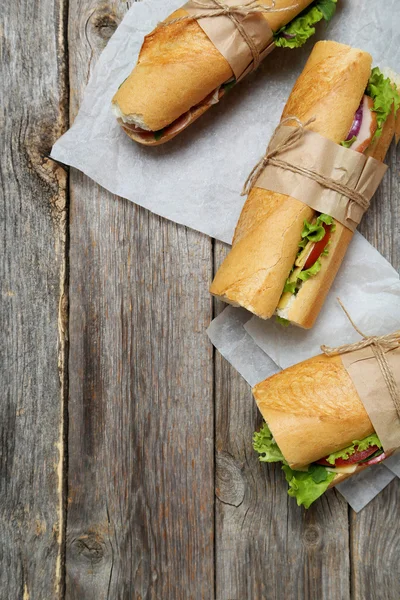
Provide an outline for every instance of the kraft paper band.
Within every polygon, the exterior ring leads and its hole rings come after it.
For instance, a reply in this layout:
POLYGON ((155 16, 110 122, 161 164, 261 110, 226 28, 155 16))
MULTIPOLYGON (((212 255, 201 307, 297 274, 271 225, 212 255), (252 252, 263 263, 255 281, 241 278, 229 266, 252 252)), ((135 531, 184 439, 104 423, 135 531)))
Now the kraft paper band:
MULTIPOLYGON (((227 15, 207 16, 203 18, 202 14, 210 14, 210 8, 199 8, 195 1, 190 0, 183 7, 192 18, 201 17, 196 19, 198 23, 210 40, 230 65, 237 82, 254 69, 254 59, 252 50, 234 22, 227 15)), ((232 13, 251 39, 259 55, 258 63, 274 49, 273 33, 265 18, 258 11, 253 13, 251 8, 246 12, 245 8, 232 13)), ((237 0, 225 0, 224 5, 231 8, 239 6, 237 0)), ((258 6, 266 12, 274 12, 275 8, 261 5, 258 6)))
POLYGON ((327 187, 310 177, 276 164, 271 164, 267 158, 271 153, 274 157, 271 162, 286 163, 295 169, 315 172, 319 178, 331 180, 342 186, 354 191, 367 200, 367 205, 378 187, 388 167, 383 163, 335 143, 312 131, 302 128, 302 132, 289 147, 285 142, 299 128, 281 124, 275 132, 264 159, 265 167, 252 186, 291 196, 319 212, 328 214, 354 232, 367 208, 343 194, 327 187))
POLYGON ((333 348, 325 346, 320 347, 327 356, 340 355, 343 364, 354 384, 361 401, 383 446, 385 453, 389 453, 400 447, 400 331, 381 336, 368 336, 362 333, 353 321, 339 298, 339 303, 351 324, 363 339, 358 342, 333 348))
MULTIPOLYGON (((354 384, 361 400, 386 453, 400 447, 400 420, 377 360, 371 348, 364 348, 341 356, 343 364, 354 384)), ((400 387, 400 348, 385 353, 387 361, 392 371, 398 387, 400 387)))

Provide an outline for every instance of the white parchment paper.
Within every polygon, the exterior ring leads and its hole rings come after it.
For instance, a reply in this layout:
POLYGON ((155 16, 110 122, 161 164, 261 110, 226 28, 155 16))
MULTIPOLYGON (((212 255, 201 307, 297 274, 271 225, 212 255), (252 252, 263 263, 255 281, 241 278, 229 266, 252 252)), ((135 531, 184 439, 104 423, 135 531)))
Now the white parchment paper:
POLYGON ((240 191, 248 173, 263 153, 273 130, 278 124, 283 107, 314 43, 320 38, 327 38, 357 46, 371 52, 376 64, 397 69, 400 63, 400 32, 395 17, 398 13, 398 0, 339 0, 337 14, 327 28, 324 24, 317 28, 318 33, 300 50, 274 50, 257 71, 244 79, 217 105, 213 107, 194 124, 176 138, 163 146, 146 148, 132 142, 120 128, 112 114, 110 104, 112 96, 134 66, 145 34, 151 31, 157 23, 182 4, 182 0, 144 0, 133 5, 109 42, 98 61, 84 95, 83 103, 72 127, 54 146, 51 157, 79 169, 110 191, 145 207, 160 215, 229 243, 243 203, 240 191))
MULTIPOLYGON (((334 302, 331 308, 332 320, 319 327, 319 333, 308 340, 306 331, 293 328, 286 330, 280 326, 276 327, 271 321, 266 322, 251 316, 248 312, 240 308, 228 307, 209 325, 208 334, 213 344, 221 353, 239 372, 251 386, 278 372, 283 365, 288 366, 301 360, 294 358, 297 351, 303 360, 320 352, 319 346, 326 341, 326 330, 331 334, 335 331, 335 322, 340 334, 341 343, 356 341, 357 335, 334 302), (286 361, 286 354, 291 353, 281 349, 294 345, 296 349, 290 361, 286 361), (270 339, 269 332, 270 328, 276 330, 270 339)), ((375 278, 382 273, 382 286, 367 286, 369 290, 365 302, 353 301, 351 311, 355 321, 364 323, 367 333, 374 333, 374 320, 368 308, 381 307, 388 318, 378 318, 378 327, 390 331, 393 318, 400 324, 400 282, 397 273, 381 255, 371 248, 362 236, 357 235, 349 250, 349 261, 352 262, 352 253, 356 262, 356 257, 368 252, 375 257, 375 278)), ((393 480, 397 474, 400 478, 400 455, 389 458, 384 464, 373 466, 336 487, 356 512, 363 508, 393 480)), ((335 285, 335 290, 341 297, 345 296, 346 280, 346 265, 345 264, 335 285)))
MULTIPOLYGON (((355 45, 372 53, 375 64, 397 69, 400 62, 400 38, 398 18, 398 0, 339 0, 337 14, 327 29, 318 26, 318 34, 299 51, 275 50, 255 73, 246 78, 217 105, 171 142, 156 148, 144 148, 131 141, 121 130, 111 112, 110 104, 113 94, 134 66, 143 38, 157 23, 182 4, 182 0, 146 0, 133 5, 100 57, 88 84, 80 110, 72 127, 54 146, 51 155, 56 160, 79 169, 108 190, 149 209, 157 214, 200 231, 223 241, 230 242, 243 202, 239 192, 249 172, 262 154, 279 119, 285 102, 315 42, 324 38, 355 45)), ((228 309, 210 327, 209 333, 214 343, 251 384, 271 374, 277 367, 261 348, 255 323, 247 320, 247 316, 228 309)), ((357 272, 358 279, 344 286, 347 291, 343 298, 357 320, 358 314, 348 300, 358 289, 374 291, 375 271, 367 265, 378 260, 374 251, 364 240, 364 262, 361 270, 358 254, 351 249, 346 260, 347 268, 357 272)), ((379 484, 365 484, 356 492, 346 491, 345 496, 356 510, 383 487, 382 477, 379 484)), ((322 316, 334 331, 343 319, 333 307, 333 292, 322 316)), ((290 353, 285 360, 286 340, 273 331, 276 349, 274 359, 283 364, 291 360, 290 353)), ((306 338, 303 354, 308 355, 321 332, 317 327, 315 337, 306 338)), ((384 301, 393 295, 393 302, 398 302, 398 293, 389 287, 384 301)), ((386 478, 395 476, 382 466, 386 478)), ((367 309, 368 301, 360 297, 359 302, 367 309)), ((376 325, 379 330, 380 320, 377 316, 376 325)))

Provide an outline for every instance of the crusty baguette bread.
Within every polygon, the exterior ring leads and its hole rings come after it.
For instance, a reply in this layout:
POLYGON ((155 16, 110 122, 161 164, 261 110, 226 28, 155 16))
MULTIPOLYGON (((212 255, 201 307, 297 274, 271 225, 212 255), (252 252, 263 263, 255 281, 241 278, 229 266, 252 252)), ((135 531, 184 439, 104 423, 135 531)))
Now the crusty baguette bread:
POLYGON ((355 387, 339 356, 328 357, 324 355, 320 355, 288 368, 256 385, 252 390, 259 409, 268 425, 283 455, 293 469, 301 468, 349 445, 355 440, 360 440, 374 432, 372 424, 359 397, 355 387))
MULTIPOLYGON (((327 295, 340 267, 353 236, 352 232, 340 223, 336 221, 336 230, 332 236, 328 256, 324 258, 320 272, 303 284, 285 315, 290 322, 298 326, 308 329, 313 326, 325 301, 327 295)), ((389 117, 384 125, 381 136, 364 153, 380 161, 384 160, 394 135, 396 125, 394 112, 389 117)))
MULTIPOLYGON (((156 137, 153 131, 137 131, 136 127, 128 123, 124 123, 120 117, 118 121, 125 133, 133 140, 147 146, 155 146, 163 144, 174 138, 182 131, 195 121, 210 108, 210 104, 206 100, 190 109, 185 114, 163 130, 162 135, 156 137)), ((223 89, 220 89, 218 94, 219 100, 224 94, 223 89)))
MULTIPOLYGON (((122 123, 135 125, 145 130, 158 131, 168 126, 192 108, 202 103, 205 98, 233 76, 231 68, 226 60, 215 47, 196 21, 192 20, 185 20, 163 27, 158 27, 146 37, 140 52, 137 64, 129 76, 122 84, 113 98, 113 103, 122 123)), ((276 9, 294 7, 287 11, 262 14, 274 32, 291 20, 306 7, 310 4, 312 0, 299 0, 295 3, 291 0, 276 0, 276 9)), ((145 137, 130 129, 124 129, 130 136, 140 142, 149 144, 162 143, 175 136, 176 132, 166 133, 158 142, 149 136, 145 137)), ((210 107, 208 105, 199 112, 193 111, 186 127, 210 107)), ((188 15, 180 8, 165 20, 171 20, 188 15)), ((270 6, 269 0, 260 0, 260 3, 270 6)))
MULTIPOLYGON (((248 196, 237 225, 232 249, 218 271, 210 289, 212 293, 230 304, 242 306, 262 318, 270 318, 275 311, 285 283, 296 257, 304 219, 311 220, 316 212, 292 197, 255 187, 248 196)), ((346 138, 370 76, 372 59, 368 53, 334 42, 317 42, 290 96, 281 118, 295 115, 304 122, 312 116, 317 119, 308 127, 337 143, 346 138)), ((341 248, 338 244, 337 256, 330 251, 331 263, 341 262, 340 252, 341 248)), ((345 243, 350 232, 336 235, 337 239, 345 243)))

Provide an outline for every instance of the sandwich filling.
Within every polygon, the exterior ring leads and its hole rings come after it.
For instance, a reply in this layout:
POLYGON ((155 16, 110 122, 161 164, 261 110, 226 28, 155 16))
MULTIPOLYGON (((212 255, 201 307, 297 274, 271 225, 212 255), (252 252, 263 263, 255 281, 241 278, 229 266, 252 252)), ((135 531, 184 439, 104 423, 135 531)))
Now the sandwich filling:
MULTIPOLYGON (((312 223, 305 221, 295 262, 290 272, 277 307, 276 314, 279 322, 285 325, 289 324, 288 315, 291 305, 302 286, 307 280, 319 273, 323 265, 324 258, 329 254, 329 247, 332 241, 336 226, 334 219, 330 215, 317 213, 312 223)), ((395 84, 378 69, 374 68, 371 73, 367 88, 356 113, 347 138, 340 144, 357 152, 364 153, 381 135, 385 123, 392 111, 396 114, 400 106, 400 96, 395 84)))
MULTIPOLYGON (((212 105, 217 103, 236 83, 236 79, 232 78, 216 89, 198 104, 194 106, 165 128, 158 131, 153 131, 139 125, 128 115, 122 113, 117 104, 113 104, 113 111, 122 127, 129 133, 133 133, 145 143, 159 142, 164 137, 173 137, 178 134, 212 105)), ((315 32, 315 25, 324 18, 328 22, 335 14, 337 0, 315 0, 312 4, 289 23, 274 34, 274 44, 279 47, 296 48, 301 47, 315 32)))
POLYGON ((258 453, 260 462, 281 462, 284 473, 289 486, 288 495, 297 499, 297 505, 307 508, 328 489, 338 475, 345 473, 350 474, 355 472, 358 467, 376 464, 387 458, 379 438, 375 433, 361 440, 354 440, 350 446, 333 453, 305 467, 301 470, 292 470, 285 459, 268 426, 265 422, 259 432, 254 433, 253 440, 253 448, 258 453))

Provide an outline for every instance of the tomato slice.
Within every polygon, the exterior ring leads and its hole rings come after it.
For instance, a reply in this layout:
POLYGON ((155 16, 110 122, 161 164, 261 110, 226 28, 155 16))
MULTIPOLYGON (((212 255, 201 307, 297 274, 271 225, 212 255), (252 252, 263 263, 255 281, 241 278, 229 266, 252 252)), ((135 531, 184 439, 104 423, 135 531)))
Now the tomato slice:
POLYGON ((366 459, 377 451, 379 448, 378 446, 374 445, 362 451, 357 451, 352 454, 348 459, 344 459, 340 458, 336 459, 335 464, 333 465, 327 462, 326 458, 317 461, 317 463, 325 466, 334 467, 338 467, 345 466, 358 463, 366 459))
POLYGON ((320 256, 324 250, 326 246, 329 241, 331 234, 331 225, 324 224, 323 222, 323 226, 326 232, 325 236, 320 241, 315 243, 304 265, 303 270, 306 270, 313 266, 320 256))

